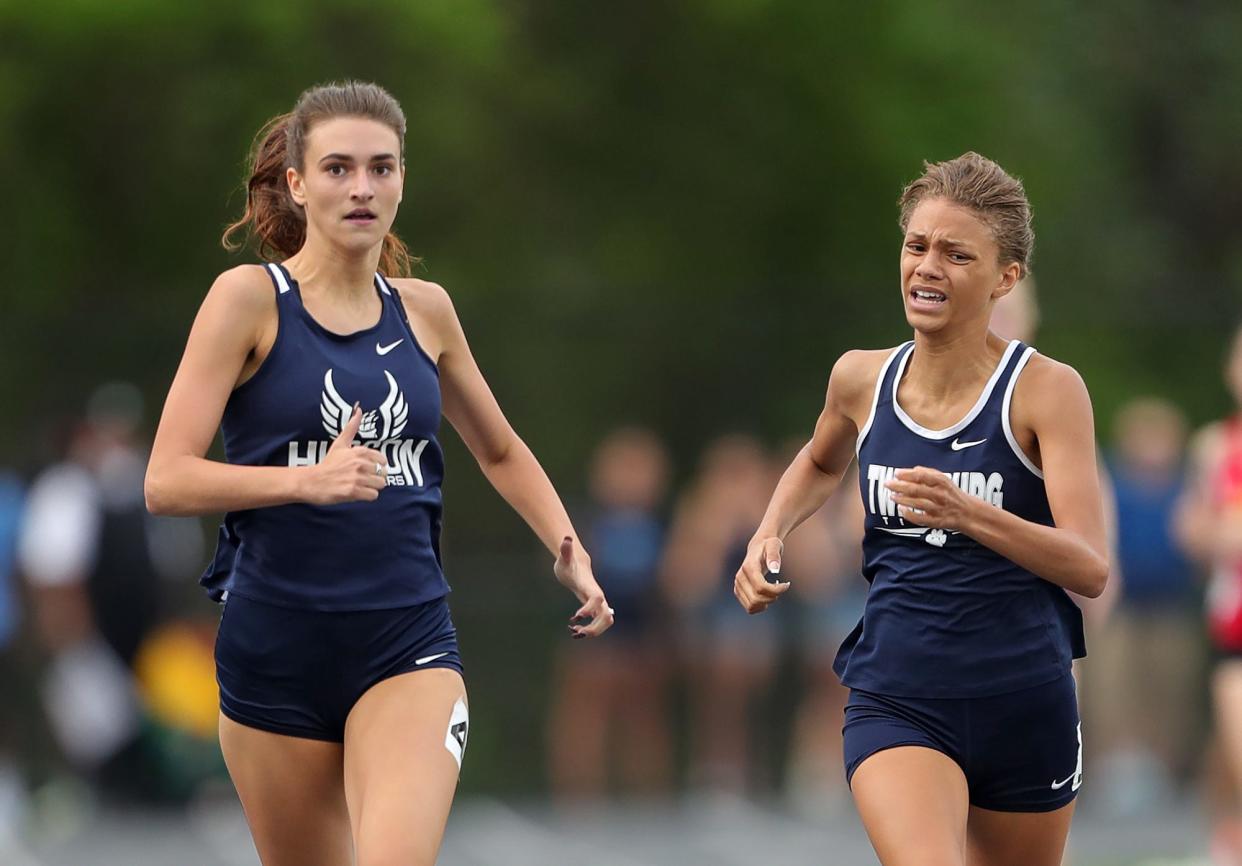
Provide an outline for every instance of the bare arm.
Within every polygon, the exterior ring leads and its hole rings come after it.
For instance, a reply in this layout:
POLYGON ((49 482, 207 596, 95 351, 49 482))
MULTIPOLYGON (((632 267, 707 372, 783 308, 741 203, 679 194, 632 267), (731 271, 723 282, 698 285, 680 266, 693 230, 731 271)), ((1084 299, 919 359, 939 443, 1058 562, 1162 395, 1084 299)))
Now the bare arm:
POLYGON ((940 471, 924 467, 898 471, 896 480, 889 482, 902 517, 914 524, 958 530, 1038 576, 1091 599, 1103 593, 1109 574, 1108 546, 1096 458, 1093 417, 1087 389, 1074 369, 1045 358, 1036 358, 1024 373, 1015 389, 1014 416, 1018 414, 1019 401, 1038 442, 1046 491, 1055 524, 1050 527, 1028 521, 977 498, 966 495, 940 471))
POLYGON ((784 539, 790 532, 821 507, 840 483, 853 458, 853 449, 861 426, 869 409, 876 378, 887 352, 854 351, 842 356, 834 366, 827 389, 824 407, 816 423, 812 439, 795 457, 780 479, 735 579, 734 595, 749 613, 760 613, 788 589, 789 583, 769 583, 765 573, 779 574, 784 539))
POLYGON ((1223 508, 1214 500, 1212 486, 1225 452, 1225 432, 1222 424, 1217 423, 1209 426, 1196 435, 1192 443, 1190 475, 1186 490, 1178 504, 1175 515, 1175 527, 1178 538, 1184 549, 1199 562, 1210 564, 1242 558, 1242 510, 1223 508))
POLYGON ((1097 598, 1075 595, 1074 599, 1089 624, 1101 624, 1107 621, 1120 600, 1125 578, 1120 566, 1118 514, 1114 482, 1097 446, 1101 500, 1108 551, 1109 575, 1104 591, 1097 598))
POLYGON ((263 328, 275 318, 273 289, 261 267, 244 265, 222 274, 209 291, 194 322, 181 363, 168 394, 152 449, 145 484, 146 505, 153 514, 194 515, 278 505, 298 501, 326 503, 375 498, 384 481, 374 473, 374 458, 366 453, 369 449, 349 447, 361 416, 356 412, 322 465, 302 468, 241 466, 205 459, 228 399, 260 339, 263 328))
POLYGON ((448 295, 436 284, 422 283, 415 289, 422 293, 421 313, 435 328, 441 347, 438 361, 444 414, 465 442, 489 482, 523 518, 556 560, 555 575, 583 603, 574 619, 590 616, 591 624, 573 628, 576 637, 595 637, 612 625, 613 615, 591 570, 590 560, 554 487, 532 452, 509 424, 478 367, 448 295))

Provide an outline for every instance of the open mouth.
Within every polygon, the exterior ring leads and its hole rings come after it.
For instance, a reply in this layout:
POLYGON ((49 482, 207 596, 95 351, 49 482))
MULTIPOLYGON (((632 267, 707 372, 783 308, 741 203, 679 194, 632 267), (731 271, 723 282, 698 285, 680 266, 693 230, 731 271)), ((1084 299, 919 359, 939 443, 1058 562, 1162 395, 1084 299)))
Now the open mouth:
POLYGON ((910 290, 909 295, 912 305, 925 308, 938 306, 944 304, 947 300, 947 296, 940 291, 923 287, 915 287, 910 290))
POLYGON ((357 224, 366 224, 372 222, 376 219, 376 215, 372 212, 366 209, 356 209, 345 215, 345 220, 357 224))

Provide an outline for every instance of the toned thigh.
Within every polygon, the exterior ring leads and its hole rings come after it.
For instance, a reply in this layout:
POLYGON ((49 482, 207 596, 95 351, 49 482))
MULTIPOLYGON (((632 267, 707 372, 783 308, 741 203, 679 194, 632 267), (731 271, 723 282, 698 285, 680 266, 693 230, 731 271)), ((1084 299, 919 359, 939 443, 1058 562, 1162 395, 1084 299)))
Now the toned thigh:
POLYGON ((1076 801, 1071 801, 1068 805, 1050 812, 1003 812, 970 807, 967 828, 967 866, 1061 866, 1067 838, 1076 801))
POLYGON ((353 862, 351 832, 342 779, 342 747, 340 743, 287 736, 247 727, 221 715, 219 729, 221 747, 228 769, 237 790, 263 866, 350 866, 353 862))
POLYGON ((458 701, 465 707, 465 686, 459 673, 448 668, 436 668, 410 672, 386 679, 371 687, 355 704, 346 720, 344 752, 345 788, 356 848, 358 866, 430 866, 435 862, 458 778, 461 749, 467 728, 451 724, 458 701))
POLYGON ((851 777, 851 789, 866 831, 883 866, 961 866, 965 861, 965 842, 968 811, 967 781, 957 763, 941 752, 921 746, 897 746, 874 753, 861 762, 851 777))

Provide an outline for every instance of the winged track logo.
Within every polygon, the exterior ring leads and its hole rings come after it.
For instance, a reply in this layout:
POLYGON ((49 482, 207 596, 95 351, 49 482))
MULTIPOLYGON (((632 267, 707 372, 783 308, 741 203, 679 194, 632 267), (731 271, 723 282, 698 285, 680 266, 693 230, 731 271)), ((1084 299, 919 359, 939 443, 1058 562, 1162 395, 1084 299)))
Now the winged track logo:
MULTIPOLYGON (((388 395, 378 409, 363 413, 358 434, 361 440, 381 440, 399 437, 405 426, 408 414, 408 406, 394 378, 386 369, 384 375, 389 385, 388 395), (376 432, 377 416, 382 427, 376 432)), ((336 389, 332 377, 333 370, 329 369, 325 374, 323 391, 321 397, 321 413, 324 429, 333 440, 340 435, 353 411, 352 404, 344 400, 336 389)))
MULTIPOLYGON (((363 412, 355 444, 376 449, 385 465, 388 486, 425 486, 420 464, 421 456, 429 440, 402 439, 401 435, 407 425, 409 407, 395 379, 389 371, 383 370, 389 392, 378 408, 363 412)), ((329 368, 324 375, 324 386, 320 396, 320 414, 323 428, 330 438, 324 440, 290 441, 288 445, 288 463, 290 467, 315 465, 324 459, 333 441, 340 435, 353 412, 353 404, 341 395, 333 380, 333 371, 329 368)))

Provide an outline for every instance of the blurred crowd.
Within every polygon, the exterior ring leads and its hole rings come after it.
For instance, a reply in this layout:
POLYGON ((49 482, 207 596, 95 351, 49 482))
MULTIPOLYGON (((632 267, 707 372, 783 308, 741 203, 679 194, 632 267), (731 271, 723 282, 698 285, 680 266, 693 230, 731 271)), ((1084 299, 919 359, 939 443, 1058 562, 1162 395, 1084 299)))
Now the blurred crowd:
MULTIPOLYGON (((788 538, 781 574, 793 589, 765 615, 748 617, 732 596, 733 575, 781 472, 806 439, 771 445, 740 431, 709 441, 691 466, 675 467, 657 432, 629 426, 606 435, 587 466, 587 494, 574 517, 616 614, 616 626, 603 641, 566 643, 558 648, 547 710, 547 784, 558 803, 578 805, 628 798, 776 799, 808 818, 846 805, 839 730, 846 693, 831 670, 836 648, 861 617, 867 587, 859 568, 863 516, 855 477, 788 538)), ((225 776, 215 741, 214 610, 197 600, 195 579, 206 554, 199 520, 150 517, 141 492, 147 448, 142 397, 131 384, 111 383, 96 389, 80 420, 65 431, 62 458, 25 477, 0 469, 0 805, 0 843, 26 813, 92 800, 178 805, 225 776)), ((1102 475, 1110 494, 1115 566, 1110 592, 1087 606, 1089 656, 1078 669, 1089 775, 1083 805, 1111 815, 1141 815, 1187 797, 1210 805, 1221 850, 1242 849, 1233 768, 1242 766, 1242 433, 1233 421, 1193 435, 1175 401, 1138 394, 1099 426, 1112 432, 1100 446, 1102 475)), ((994 327, 1001 335, 1033 341, 1037 318, 1033 287, 1027 286, 997 311, 994 327)), ((1242 336, 1226 363, 1226 382, 1242 408, 1242 336)))
POLYGON ((96 802, 166 805, 186 802, 207 780, 224 778, 216 741, 216 691, 212 653, 215 618, 186 619, 184 599, 192 591, 204 554, 203 533, 198 520, 157 518, 146 512, 143 491, 146 458, 143 397, 133 384, 112 381, 94 390, 83 413, 59 431, 61 458, 24 480, 14 471, 0 469, 0 694, 0 846, 34 816, 57 825, 40 829, 56 834, 89 814, 96 802))

